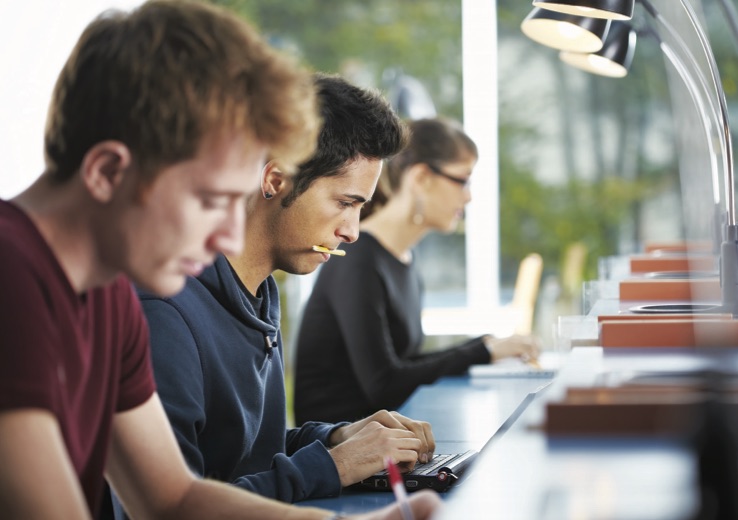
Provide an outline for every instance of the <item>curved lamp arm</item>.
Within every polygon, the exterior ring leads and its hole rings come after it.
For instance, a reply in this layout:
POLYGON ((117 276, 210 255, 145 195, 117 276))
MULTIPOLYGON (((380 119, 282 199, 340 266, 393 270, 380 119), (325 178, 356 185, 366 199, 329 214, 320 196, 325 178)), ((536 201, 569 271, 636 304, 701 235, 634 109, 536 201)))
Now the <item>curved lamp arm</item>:
MULTIPOLYGON (((709 94, 706 96, 711 105, 712 111, 719 117, 720 135, 725 152, 722 156, 724 170, 726 175, 725 184, 725 196, 727 215, 728 236, 736 237, 735 228, 736 222, 734 188, 734 165, 732 144, 726 98, 720 77, 717 65, 706 35, 702 27, 698 22, 696 13, 687 0, 680 0, 681 5, 685 11, 690 22, 698 38, 703 51, 707 59, 712 83, 719 105, 716 109, 712 103, 709 94)), ((683 39, 674 28, 655 8, 649 0, 639 0, 652 17, 665 29, 688 55, 693 63, 698 63, 686 46, 683 39)), ((706 89, 702 75, 698 73, 697 75, 703 83, 702 87, 706 89)), ((665 50, 665 54, 669 57, 669 52, 665 50)))
MULTIPOLYGON (((731 313, 734 317, 738 317, 738 229, 736 225, 736 219, 734 193, 735 188, 733 152, 726 98, 715 59, 705 33, 698 21, 695 11, 686 0, 679 0, 687 15, 698 38, 703 51, 708 60, 708 66, 715 91, 718 97, 720 121, 723 127, 724 145, 725 151, 724 156, 726 177, 725 181, 727 220, 724 239, 721 245, 720 256, 720 276, 722 303, 723 311, 731 313)), ((669 30, 673 31, 660 14, 656 12, 649 0, 640 0, 653 17, 669 30)), ((678 42, 682 39, 677 37, 678 42)))
MULTIPOLYGON (((720 203, 720 195, 719 193, 720 181, 718 173, 718 156, 723 154, 719 154, 715 149, 715 144, 712 137, 712 127, 710 114, 715 112, 707 109, 703 97, 699 95, 694 76, 689 73, 684 63, 669 45, 664 42, 659 37, 659 45, 663 53, 675 69, 686 85, 691 98, 697 107, 706 134, 707 144, 710 151, 710 169, 712 174, 713 194, 713 199, 716 205, 720 203)), ((724 141, 719 124, 717 124, 718 137, 721 141, 724 141)), ((704 80, 701 75, 697 75, 702 81, 704 87, 704 80)), ((709 103, 709 93, 706 96, 709 103)), ((712 103, 710 103, 712 109, 712 103)))

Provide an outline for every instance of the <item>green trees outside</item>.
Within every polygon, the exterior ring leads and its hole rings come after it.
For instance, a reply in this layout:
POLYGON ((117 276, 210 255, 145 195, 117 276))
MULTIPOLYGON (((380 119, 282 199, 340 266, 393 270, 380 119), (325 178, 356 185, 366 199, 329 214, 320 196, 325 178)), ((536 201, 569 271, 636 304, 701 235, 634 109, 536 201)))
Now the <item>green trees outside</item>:
MULTIPOLYGON (((594 77, 564 66, 554 52, 525 39, 518 27, 531 8, 530 1, 498 0, 498 37, 500 42, 499 91, 500 238, 503 283, 513 280, 518 262, 530 250, 542 253, 547 273, 557 273, 563 249, 573 241, 584 241, 589 251, 588 277, 594 277, 597 257, 615 254, 624 249, 636 249, 643 238, 640 220, 643 202, 666 193, 680 194, 670 114, 671 104, 663 59, 655 42, 641 38, 630 75, 622 80, 594 77), (536 165, 542 142, 560 149, 558 164, 536 165), (522 80, 523 72, 529 73, 543 61, 549 72, 545 84, 522 80), (543 132, 544 121, 553 118, 558 122, 555 134, 543 132), (548 170, 564 171, 563 175, 546 177, 548 170)), ((209 0, 241 13, 269 37, 273 44, 295 53, 304 63, 316 70, 342 73, 358 84, 386 89, 389 71, 400 70, 420 80, 430 93, 440 114, 462 119, 461 1, 435 0, 299 0, 209 0)), ((735 93, 738 70, 735 47, 724 25, 716 29, 721 43, 715 45, 728 94, 735 93)), ((711 25, 722 21, 712 10, 709 14, 711 25)))
POLYGON ((450 117, 461 119, 461 1, 427 0, 376 0, 366 1, 342 0, 210 0, 242 14, 266 34, 274 45, 292 51, 314 70, 346 74, 355 82, 368 86, 382 87, 386 80, 383 76, 389 71, 397 68, 421 80, 432 96, 439 112, 450 117))

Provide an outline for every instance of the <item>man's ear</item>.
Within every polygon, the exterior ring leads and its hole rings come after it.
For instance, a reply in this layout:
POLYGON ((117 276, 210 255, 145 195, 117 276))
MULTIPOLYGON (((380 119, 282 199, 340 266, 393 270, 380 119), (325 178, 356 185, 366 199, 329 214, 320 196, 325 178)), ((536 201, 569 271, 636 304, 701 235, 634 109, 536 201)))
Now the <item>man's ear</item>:
POLYGON ((264 167, 262 173, 261 189, 262 195, 265 199, 270 199, 277 195, 287 188, 288 184, 285 174, 280 168, 276 162, 272 160, 267 163, 264 167))
POLYGON ((81 173, 82 179, 87 189, 94 199, 103 203, 109 202, 112 198, 116 189, 121 183, 127 170, 131 164, 132 160, 130 151, 126 145, 118 141, 109 140, 100 142, 89 149, 83 158, 81 166, 81 173))

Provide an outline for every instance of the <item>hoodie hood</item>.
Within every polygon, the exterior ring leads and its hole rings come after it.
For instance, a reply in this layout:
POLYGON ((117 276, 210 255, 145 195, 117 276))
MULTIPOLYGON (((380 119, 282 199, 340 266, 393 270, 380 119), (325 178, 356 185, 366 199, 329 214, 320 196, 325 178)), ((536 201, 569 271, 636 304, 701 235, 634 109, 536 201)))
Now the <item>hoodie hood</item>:
POLYGON ((218 255, 214 263, 203 271, 197 279, 213 296, 217 301, 240 321, 270 337, 276 337, 279 330, 280 318, 280 306, 278 298, 272 298, 279 294, 274 276, 269 276, 259 285, 259 292, 264 301, 265 308, 268 309, 266 320, 262 320, 246 295, 247 290, 228 260, 224 255, 218 255))

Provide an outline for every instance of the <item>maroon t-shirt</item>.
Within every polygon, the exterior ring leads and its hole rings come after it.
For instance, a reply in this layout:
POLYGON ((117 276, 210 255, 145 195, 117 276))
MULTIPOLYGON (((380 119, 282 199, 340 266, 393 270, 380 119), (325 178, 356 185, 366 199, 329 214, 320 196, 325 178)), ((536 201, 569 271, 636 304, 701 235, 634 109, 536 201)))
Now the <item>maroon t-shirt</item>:
POLYGON ((92 514, 97 513, 101 497, 104 470, 113 414, 140 405, 150 397, 155 389, 150 360, 148 329, 137 298, 129 281, 121 275, 107 286, 76 294, 51 250, 32 222, 18 207, 0 200, 0 409, 39 408, 50 411, 58 421, 69 456, 75 468, 92 514))

